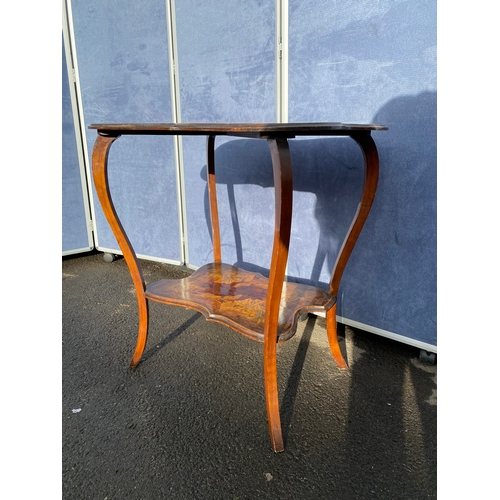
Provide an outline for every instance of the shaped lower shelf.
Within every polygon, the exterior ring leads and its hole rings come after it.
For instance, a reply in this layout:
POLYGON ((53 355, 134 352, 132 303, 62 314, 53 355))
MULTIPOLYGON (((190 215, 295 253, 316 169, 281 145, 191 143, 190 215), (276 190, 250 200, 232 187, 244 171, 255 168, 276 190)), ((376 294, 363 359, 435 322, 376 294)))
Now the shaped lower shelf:
MULTIPOLYGON (((193 309, 203 314, 207 320, 215 321, 230 327, 243 335, 262 342, 264 338, 264 330, 265 308, 268 284, 268 279, 261 274, 247 271, 232 265, 220 263, 211 263, 203 266, 186 278, 174 280, 161 280, 148 285, 144 296, 153 301, 193 309)), ((296 330, 298 321, 301 315, 308 312, 325 312, 335 304, 336 299, 328 292, 320 288, 296 283, 284 282, 278 323, 278 341, 282 342, 293 336, 296 330)))

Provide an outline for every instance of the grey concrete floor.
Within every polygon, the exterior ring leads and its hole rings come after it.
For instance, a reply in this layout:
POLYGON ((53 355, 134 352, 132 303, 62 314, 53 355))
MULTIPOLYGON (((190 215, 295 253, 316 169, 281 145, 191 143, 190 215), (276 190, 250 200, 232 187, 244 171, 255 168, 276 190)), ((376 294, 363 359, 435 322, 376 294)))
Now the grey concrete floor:
MULTIPOLYGON (((150 333, 143 360, 135 370, 128 367, 136 341, 137 311, 133 286, 123 258, 107 264, 100 253, 62 260, 63 355, 62 412, 62 490, 64 499, 121 500, 126 499, 357 499, 425 499, 437 497, 437 367, 419 362, 419 349, 347 327, 340 338, 350 370, 338 371, 330 353, 323 319, 312 315, 303 320, 295 337, 278 347, 278 369, 285 451, 276 455, 270 447, 262 380, 262 345, 241 336, 226 327, 205 320, 200 314, 183 308, 150 303, 150 333)), ((186 275, 185 269, 154 262, 141 261, 146 282, 186 275)))

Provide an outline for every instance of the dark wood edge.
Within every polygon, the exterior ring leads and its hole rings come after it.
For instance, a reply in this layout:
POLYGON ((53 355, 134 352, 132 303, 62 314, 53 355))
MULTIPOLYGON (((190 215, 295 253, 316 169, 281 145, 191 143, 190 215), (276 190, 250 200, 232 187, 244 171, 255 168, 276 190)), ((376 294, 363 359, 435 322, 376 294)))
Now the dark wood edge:
POLYGON ((297 136, 346 136, 353 132, 387 130, 386 126, 374 124, 347 124, 335 122, 322 122, 314 123, 309 123, 120 123, 92 124, 87 128, 99 131, 98 134, 110 136, 131 134, 129 135, 224 135, 255 138, 284 137, 291 138, 297 136))

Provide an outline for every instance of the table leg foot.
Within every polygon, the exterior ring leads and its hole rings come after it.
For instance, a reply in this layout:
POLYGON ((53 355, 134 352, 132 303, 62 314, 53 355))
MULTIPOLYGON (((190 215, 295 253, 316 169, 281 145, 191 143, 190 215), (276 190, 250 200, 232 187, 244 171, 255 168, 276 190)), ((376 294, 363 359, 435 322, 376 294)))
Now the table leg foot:
POLYGON ((135 350, 132 359, 130 363, 130 367, 136 367, 139 363, 144 351, 146 345, 148 333, 149 319, 149 312, 148 303, 145 297, 138 297, 139 313, 139 319, 138 336, 135 350))
POLYGON ((268 353, 264 360, 264 375, 266 403, 268 422, 271 441, 271 444, 275 452, 280 452, 284 451, 284 446, 282 434, 279 407, 276 362, 276 344, 274 347, 274 357, 272 353, 268 353))
POLYGON ((333 307, 328 310, 326 314, 326 318, 327 334, 330 347, 333 357, 339 369, 348 369, 348 366, 339 347, 337 331, 336 312, 336 303, 333 307))

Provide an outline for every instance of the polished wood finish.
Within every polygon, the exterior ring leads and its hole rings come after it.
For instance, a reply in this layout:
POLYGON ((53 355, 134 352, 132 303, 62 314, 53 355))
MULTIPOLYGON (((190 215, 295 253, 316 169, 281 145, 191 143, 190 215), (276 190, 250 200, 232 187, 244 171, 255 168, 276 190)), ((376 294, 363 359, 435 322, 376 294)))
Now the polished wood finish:
POLYGON ((98 131, 92 159, 93 175, 97 193, 105 215, 122 251, 130 271, 137 297, 139 312, 139 327, 137 343, 130 366, 137 366, 145 348, 148 330, 148 300, 185 307, 199 311, 208 320, 219 322, 248 337, 263 343, 263 365, 267 415, 272 448, 277 452, 284 450, 279 411, 276 356, 277 344, 290 338, 296 332, 298 317, 307 312, 325 312, 328 338, 331 351, 337 366, 342 369, 348 368, 338 343, 336 317, 336 298, 343 272, 372 205, 378 181, 379 162, 376 147, 370 133, 375 130, 386 130, 382 125, 354 125, 338 123, 293 123, 289 124, 223 123, 98 124, 88 127, 98 131), (123 229, 113 205, 107 177, 107 160, 110 146, 119 135, 207 135, 207 176, 214 261, 200 268, 188 278, 177 280, 161 280, 146 287, 135 253, 123 229), (343 243, 333 270, 329 290, 285 281, 291 226, 293 188, 291 159, 287 139, 297 136, 348 136, 355 140, 363 152, 365 167, 365 179, 363 193, 356 214, 343 243), (216 190, 215 156, 214 150, 216 135, 223 135, 266 139, 270 149, 273 168, 275 195, 275 228, 269 278, 223 263, 222 256, 216 190))
MULTIPOLYGON (((264 342, 266 299, 268 291, 269 279, 260 274, 244 270, 235 266, 221 263, 210 263, 201 267, 188 277, 181 279, 158 281, 146 286, 145 298, 156 302, 181 306, 198 311, 208 320, 223 324, 256 341, 264 342)), ((336 301, 326 290, 302 284, 284 282, 280 305, 280 313, 276 329, 278 342, 284 342, 293 336, 296 331, 298 320, 301 315, 308 312, 326 312, 336 301)))

